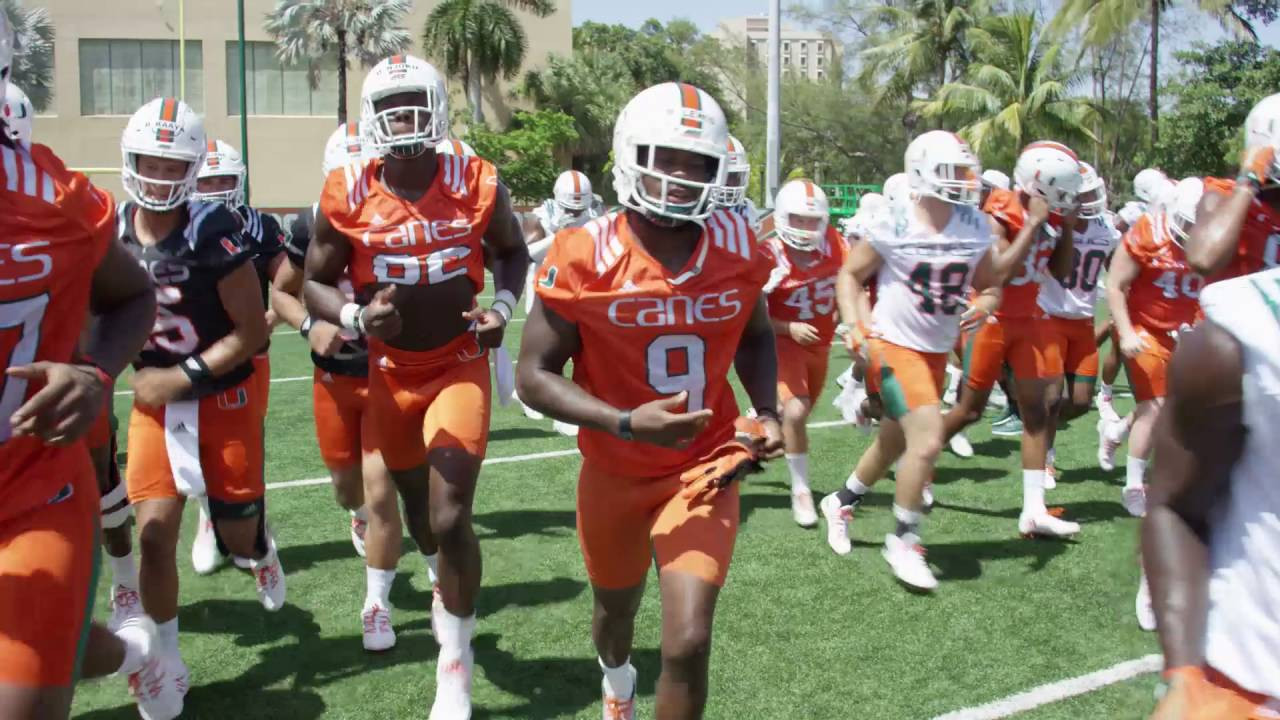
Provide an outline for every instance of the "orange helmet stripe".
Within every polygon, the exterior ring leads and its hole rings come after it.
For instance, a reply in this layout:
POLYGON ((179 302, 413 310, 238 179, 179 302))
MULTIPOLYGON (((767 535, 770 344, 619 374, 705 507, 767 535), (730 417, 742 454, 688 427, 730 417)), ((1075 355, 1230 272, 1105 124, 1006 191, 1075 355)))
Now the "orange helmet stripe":
POLYGON ((571 175, 573 180, 573 189, 574 193, 582 193, 581 184, 581 174, 576 171, 571 171, 571 175))
POLYGON ((390 59, 390 64, 404 64, 404 55, 393 55, 390 59))
MULTIPOLYGON (((701 110, 701 103, 700 94, 697 88, 686 83, 680 83, 682 107, 687 110, 701 110)), ((701 121, 692 117, 685 117, 682 121, 682 126, 701 129, 701 121)))
POLYGON ((176 121, 176 117, 178 104, 177 100, 173 98, 164 98, 161 105, 160 112, 160 120, 170 122, 176 121))
POLYGON ((218 152, 217 141, 212 139, 207 141, 207 152, 211 154, 218 152))
POLYGON ((350 138, 353 137, 357 137, 359 134, 359 128, 357 123, 351 122, 345 123, 346 132, 346 136, 350 138))

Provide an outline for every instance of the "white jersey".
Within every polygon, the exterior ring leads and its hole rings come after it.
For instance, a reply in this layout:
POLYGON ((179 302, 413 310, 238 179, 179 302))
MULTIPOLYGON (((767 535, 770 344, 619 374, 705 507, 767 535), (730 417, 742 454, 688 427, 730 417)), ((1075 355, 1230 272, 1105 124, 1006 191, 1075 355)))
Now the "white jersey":
POLYGON ((758 232, 760 228, 761 220, 759 211, 750 198, 744 198, 743 202, 737 205, 726 209, 741 216, 752 230, 758 232))
POLYGON ((957 206, 950 221, 941 233, 935 233, 915 219, 912 206, 905 205, 878 213, 868 230, 867 239, 883 260, 877 278, 877 299, 872 315, 872 333, 891 343, 924 352, 939 353, 951 351, 959 332, 959 318, 966 308, 974 271, 991 246, 992 236, 987 217, 975 207, 957 206))
POLYGON ((1074 258, 1071 274, 1064 283, 1051 276, 1043 277, 1038 299, 1039 306, 1048 316, 1072 319, 1092 318, 1095 313, 1099 278, 1107 263, 1107 259, 1122 236, 1109 218, 1105 216, 1090 220, 1085 230, 1074 234, 1074 258))
POLYGON ((1207 663, 1247 690, 1280 699, 1280 577, 1280 475, 1280 386, 1280 268, 1208 285, 1199 297, 1207 316, 1234 336, 1243 348, 1243 414, 1247 432, 1241 457, 1232 470, 1230 492, 1213 514, 1209 537, 1210 563, 1209 604, 1205 647, 1207 663))
POLYGON ((570 216, 552 199, 548 199, 532 211, 532 215, 536 218, 547 237, 552 237, 560 230, 571 227, 576 227, 604 214, 605 210, 602 198, 596 195, 591 207, 578 216, 570 216))

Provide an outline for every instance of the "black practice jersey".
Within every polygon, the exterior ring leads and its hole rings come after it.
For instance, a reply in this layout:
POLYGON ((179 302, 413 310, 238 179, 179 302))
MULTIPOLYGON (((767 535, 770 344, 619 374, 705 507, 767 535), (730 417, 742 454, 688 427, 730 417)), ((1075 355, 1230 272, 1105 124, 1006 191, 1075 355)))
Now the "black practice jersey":
MULTIPOLYGON (((252 260, 252 254, 245 246, 241 233, 241 220, 223 204, 188 200, 187 206, 177 211, 186 215, 186 221, 160 242, 151 246, 144 246, 138 242, 134 226, 136 204, 129 202, 119 205, 118 234, 121 241, 140 262, 153 280, 158 301, 157 314, 152 334, 135 363, 135 368, 170 367, 179 364, 189 355, 201 353, 234 330, 234 324, 225 309, 218 291, 219 282, 242 265, 252 260)), ((253 375, 251 359, 193 390, 192 397, 202 397, 231 388, 253 375)))
MULTIPOLYGON (((366 377, 368 372, 368 353, 366 341, 361 338, 346 341, 334 356, 328 357, 318 355, 313 352, 311 356, 314 364, 323 371, 351 377, 366 377)), ((315 214, 318 209, 314 205, 299 213, 291 226, 291 230, 285 248, 289 261, 301 270, 305 267, 305 258, 313 233, 315 214)), ((354 298, 353 286, 345 274, 338 285, 347 295, 350 300, 354 298)))
POLYGON ((269 304, 269 290, 272 280, 270 276, 270 267, 275 258, 285 250, 285 235, 278 221, 272 216, 249 206, 243 205, 238 208, 237 212, 243 223, 241 234, 246 248, 251 254, 258 275, 264 306, 269 304))

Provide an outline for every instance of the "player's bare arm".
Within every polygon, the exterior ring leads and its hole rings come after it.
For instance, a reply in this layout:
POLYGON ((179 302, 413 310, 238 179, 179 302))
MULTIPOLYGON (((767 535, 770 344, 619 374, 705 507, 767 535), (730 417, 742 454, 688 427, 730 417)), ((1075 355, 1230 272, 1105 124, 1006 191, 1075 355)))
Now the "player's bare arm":
POLYGON ((761 297, 758 301, 740 339, 734 361, 734 367, 763 426, 765 434, 764 442, 759 449, 762 457, 768 458, 780 457, 783 452, 783 438, 777 411, 777 356, 775 342, 775 334, 770 322, 765 298, 761 297))
MULTIPOLYGON (((1226 268, 1236 254, 1240 236, 1248 217, 1249 211, 1258 193, 1257 185, 1247 181, 1238 181, 1230 195, 1225 198, 1214 192, 1205 192, 1197 209, 1196 222, 1190 230, 1185 252, 1189 265, 1203 277, 1212 277, 1226 268)), ((1241 170, 1243 175, 1249 166, 1251 152, 1247 151, 1241 170)), ((1274 152, 1269 148, 1251 148, 1252 152, 1274 152)))
POLYGON ((1137 334, 1128 311, 1127 296, 1132 284, 1139 277, 1140 269, 1138 264, 1122 244, 1115 252, 1109 272, 1106 290, 1108 306, 1119 340, 1120 349, 1128 358, 1137 355, 1146 345, 1145 341, 1137 334))
POLYGON ((1002 288, 1004 283, 994 269, 994 248, 984 255, 975 268, 972 284, 973 289, 978 293, 962 315, 960 325, 962 331, 968 332, 976 328, 999 309, 1002 298, 1002 288))
POLYGON ((1049 216, 1049 205, 1042 197, 1031 197, 1026 208, 1026 217, 1023 227, 1011 241, 1006 230, 1001 223, 991 220, 992 230, 994 238, 993 247, 993 267, 998 277, 1005 281, 1001 284, 1006 284, 1021 272, 1032 248, 1049 216))
POLYGON ((532 213, 523 213, 520 217, 521 226, 527 246, 545 239, 547 236, 545 230, 536 216, 532 213))
POLYGON ((476 323, 475 329, 482 346, 493 348, 501 346, 505 328, 523 291, 530 261, 528 248, 520 221, 513 210, 509 193, 504 184, 498 182, 494 210, 482 241, 486 255, 490 259, 495 286, 495 301, 492 307, 485 310, 475 309, 468 312, 467 317, 476 323))
MULTIPOLYGON (((242 365, 261 349, 268 339, 269 334, 256 271, 251 262, 245 262, 221 279, 218 284, 219 298, 233 325, 232 331, 209 346, 199 357, 213 377, 221 376, 242 365)), ((134 376, 133 382, 136 399, 144 405, 157 406, 173 401, 192 389, 192 380, 179 364, 168 368, 145 368, 134 376)))
POLYGON ((713 414, 708 408, 692 413, 678 412, 688 399, 685 392, 645 404, 633 409, 616 408, 598 399, 564 376, 564 368, 580 346, 580 337, 576 326, 536 301, 526 321, 520 346, 521 352, 516 372, 518 394, 526 404, 555 419, 621 436, 629 422, 632 437, 637 441, 668 447, 678 447, 688 442, 707 426, 713 414))
POLYGON ((113 238, 93 278, 90 301, 96 320, 87 336, 86 355, 92 366, 42 362, 8 369, 8 374, 42 383, 44 387, 25 402, 10 418, 14 435, 34 435, 51 444, 62 445, 76 441, 86 433, 101 410, 105 392, 109 391, 110 379, 118 376, 137 355, 151 333, 156 311, 156 299, 149 276, 123 246, 113 238))
POLYGON ((1074 207, 1063 219, 1061 233, 1050 257, 1047 269, 1051 276, 1064 284, 1071 275, 1075 265, 1074 252, 1074 235, 1079 209, 1074 207))
POLYGON ((313 317, 341 327, 343 309, 348 303, 346 295, 339 289, 338 284, 348 264, 351 254, 350 244, 335 230, 324 213, 316 213, 312 239, 307 250, 304 273, 303 294, 305 305, 313 317))
POLYGON ((870 243, 863 241, 852 246, 837 276, 836 292, 841 321, 851 327, 846 339, 851 351, 866 340, 860 336, 861 332, 860 328, 868 328, 871 324, 871 310, 865 286, 867 281, 883 262, 882 258, 870 243))
POLYGON ((1149 580, 1166 668, 1198 667, 1204 664, 1204 642, 1208 604, 1209 563, 1207 537, 1209 517, 1219 500, 1228 493, 1232 467, 1240 456, 1246 434, 1242 413, 1242 350, 1233 336, 1210 320, 1182 338, 1170 364, 1168 392, 1154 451, 1158 460, 1153 469, 1153 483, 1147 495, 1147 513, 1142 526, 1143 561, 1149 580))
MULTIPOLYGON (((303 270, 290 262, 283 262, 274 274, 271 290, 271 301, 272 307, 283 321, 300 332, 309 315, 302 301, 304 278, 303 270)), ((325 357, 331 356, 341 348, 344 341, 340 333, 340 328, 335 324, 312 317, 305 335, 313 351, 318 355, 325 357)))

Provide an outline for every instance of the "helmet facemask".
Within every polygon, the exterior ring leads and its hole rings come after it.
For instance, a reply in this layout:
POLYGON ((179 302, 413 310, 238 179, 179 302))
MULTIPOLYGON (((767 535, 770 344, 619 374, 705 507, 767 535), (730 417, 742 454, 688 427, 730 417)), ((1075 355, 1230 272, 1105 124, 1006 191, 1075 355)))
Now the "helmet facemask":
POLYGON ((442 106, 435 87, 429 87, 400 89, 380 97, 366 98, 365 107, 368 146, 376 153, 403 159, 415 158, 436 147, 448 137, 448 119, 446 114, 438 111, 442 106), (395 127, 408 125, 407 129, 395 127))
POLYGON ((634 145, 634 162, 618 161, 614 168, 615 178, 626 192, 619 192, 619 200, 624 206, 639 211, 656 224, 671 227, 687 222, 705 219, 713 211, 712 194, 722 182, 725 170, 724 158, 699 153, 684 148, 653 144, 634 145), (671 195, 683 191, 688 197, 687 201, 672 200, 671 195), (668 171, 669 164, 685 164, 668 171), (650 191, 651 184, 657 184, 656 190, 650 191), (682 170, 684 177, 677 176, 682 170))
POLYGON ((122 169, 122 184, 134 202, 145 209, 156 212, 168 212, 182 205, 194 189, 199 168, 199 163, 176 158, 168 158, 125 151, 125 164, 122 169), (175 179, 162 178, 144 174, 140 166, 146 162, 142 158, 147 158, 168 162, 186 162, 187 166, 183 175, 175 179), (159 189, 158 197, 154 196, 151 191, 159 189))

